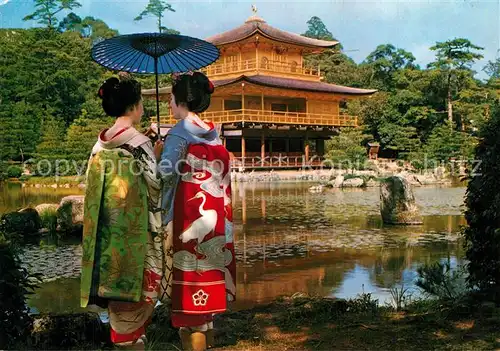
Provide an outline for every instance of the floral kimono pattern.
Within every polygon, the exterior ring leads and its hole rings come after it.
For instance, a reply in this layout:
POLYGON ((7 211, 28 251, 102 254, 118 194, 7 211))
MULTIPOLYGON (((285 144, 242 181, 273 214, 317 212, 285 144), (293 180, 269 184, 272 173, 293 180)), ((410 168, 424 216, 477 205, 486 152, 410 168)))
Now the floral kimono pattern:
POLYGON ((112 339, 116 343, 124 343, 136 341, 144 332, 144 327, 150 317, 161 292, 160 282, 163 275, 163 238, 161 234, 161 219, 159 205, 161 181, 157 174, 157 166, 150 140, 132 127, 119 133, 109 141, 104 140, 102 132, 92 152, 87 172, 87 187, 84 208, 84 221, 81 289, 81 305, 96 304, 109 309, 112 339))

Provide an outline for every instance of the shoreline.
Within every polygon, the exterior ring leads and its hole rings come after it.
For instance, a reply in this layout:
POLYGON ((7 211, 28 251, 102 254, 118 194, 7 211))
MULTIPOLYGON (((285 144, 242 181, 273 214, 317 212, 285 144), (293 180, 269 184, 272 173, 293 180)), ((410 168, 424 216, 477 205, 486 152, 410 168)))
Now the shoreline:
MULTIPOLYGON (((324 186, 329 182, 333 181, 341 175, 342 181, 350 179, 363 179, 363 183, 357 182, 346 187, 367 187, 378 186, 379 180, 387 177, 400 175, 406 178, 413 186, 434 185, 450 185, 462 182, 457 180, 458 177, 450 175, 442 170, 436 170, 424 172, 410 172, 406 170, 381 171, 365 170, 358 171, 354 170, 345 170, 330 169, 326 170, 280 170, 240 172, 233 171, 231 174, 232 183, 268 183, 285 182, 289 183, 300 182, 317 183, 324 186)), ((74 188, 85 189, 84 176, 46 177, 33 176, 26 179, 6 179, 2 183, 15 184, 20 184, 24 188, 51 188, 55 189, 62 188, 69 189, 74 188)), ((342 187, 338 183, 336 187, 342 187)))

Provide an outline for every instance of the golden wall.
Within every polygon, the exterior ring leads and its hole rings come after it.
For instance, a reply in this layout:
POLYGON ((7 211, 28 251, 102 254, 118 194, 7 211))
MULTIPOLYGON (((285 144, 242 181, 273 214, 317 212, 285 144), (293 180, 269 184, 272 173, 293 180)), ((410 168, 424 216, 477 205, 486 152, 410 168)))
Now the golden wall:
POLYGON ((337 101, 321 101, 309 100, 308 103, 308 111, 309 113, 320 114, 324 114, 339 115, 339 102, 337 101))

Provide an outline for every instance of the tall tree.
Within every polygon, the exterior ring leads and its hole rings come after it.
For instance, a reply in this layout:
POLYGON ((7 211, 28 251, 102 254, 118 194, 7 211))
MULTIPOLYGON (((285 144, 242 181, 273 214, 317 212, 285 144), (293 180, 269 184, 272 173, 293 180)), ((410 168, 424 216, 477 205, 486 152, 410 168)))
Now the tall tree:
POLYGON ((308 22, 307 20, 308 30, 302 35, 311 38, 323 40, 331 40, 331 41, 335 40, 331 32, 327 28, 326 26, 320 18, 314 15, 308 22))
POLYGON ((171 5, 165 1, 161 0, 150 0, 144 11, 138 16, 133 20, 138 21, 144 20, 143 19, 148 16, 153 16, 157 18, 158 29, 160 33, 166 28, 162 25, 162 19, 164 16, 164 12, 167 11, 175 12, 171 5))
POLYGON ((85 17, 83 20, 80 17, 73 13, 69 13, 59 24, 59 31, 63 32, 66 31, 74 31, 80 33, 82 37, 87 38, 95 39, 100 38, 110 38, 118 35, 118 31, 112 29, 103 21, 90 16, 85 17))
POLYGON ((61 33, 62 32, 69 30, 79 32, 83 31, 82 30, 82 20, 79 16, 72 12, 71 12, 61 21, 59 23, 58 29, 61 33))
POLYGON ((35 5, 36 11, 33 13, 24 17, 23 19, 24 21, 35 20, 51 29, 55 27, 58 21, 55 16, 60 12, 64 10, 72 10, 76 8, 81 7, 81 4, 75 0, 35 0, 35 5))
POLYGON ((109 27, 103 20, 94 18, 95 17, 87 16, 82 21, 83 28, 82 33, 83 37, 87 38, 91 38, 93 40, 99 38, 103 38, 107 39, 118 35, 119 33, 118 31, 109 27))
POLYGON ((491 79, 496 79, 500 78, 500 57, 496 58, 496 60, 492 61, 491 62, 491 59, 483 69, 488 75, 491 79))
MULTIPOLYGON (((491 88, 498 90, 500 90, 500 56, 499 56, 493 61, 489 61, 485 67, 484 66, 483 71, 487 73, 489 77, 488 84, 491 88)), ((500 53, 500 49, 497 53, 498 54, 500 53)))
MULTIPOLYGON (((429 64, 429 68, 434 68, 445 72, 447 84, 447 111, 449 124, 452 129, 453 123, 453 87, 457 88, 457 80, 461 72, 465 70, 470 70, 471 66, 474 62, 483 58, 482 54, 475 52, 483 50, 483 48, 473 44, 467 39, 461 38, 457 38, 444 42, 438 42, 432 47, 430 49, 436 52, 436 61, 429 64)), ((464 123, 460 123, 463 130, 464 128, 464 123)))
POLYGON ((369 54, 364 63, 369 65, 372 71, 371 80, 375 80, 379 82, 377 87, 386 90, 390 90, 394 88, 392 83, 394 82, 393 75, 399 70, 416 68, 415 63, 415 58, 412 53, 408 52, 401 48, 397 48, 391 44, 386 44, 382 45, 379 45, 374 51, 369 54))

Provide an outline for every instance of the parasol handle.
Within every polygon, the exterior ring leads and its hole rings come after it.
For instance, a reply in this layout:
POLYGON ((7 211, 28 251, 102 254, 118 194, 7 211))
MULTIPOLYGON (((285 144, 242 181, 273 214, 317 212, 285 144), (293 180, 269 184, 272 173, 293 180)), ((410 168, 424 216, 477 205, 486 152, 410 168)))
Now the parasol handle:
POLYGON ((156 91, 156 102, 157 122, 157 126, 158 140, 161 140, 160 125, 160 117, 159 98, 159 90, 158 71, 158 58, 155 57, 154 60, 155 71, 156 91))

